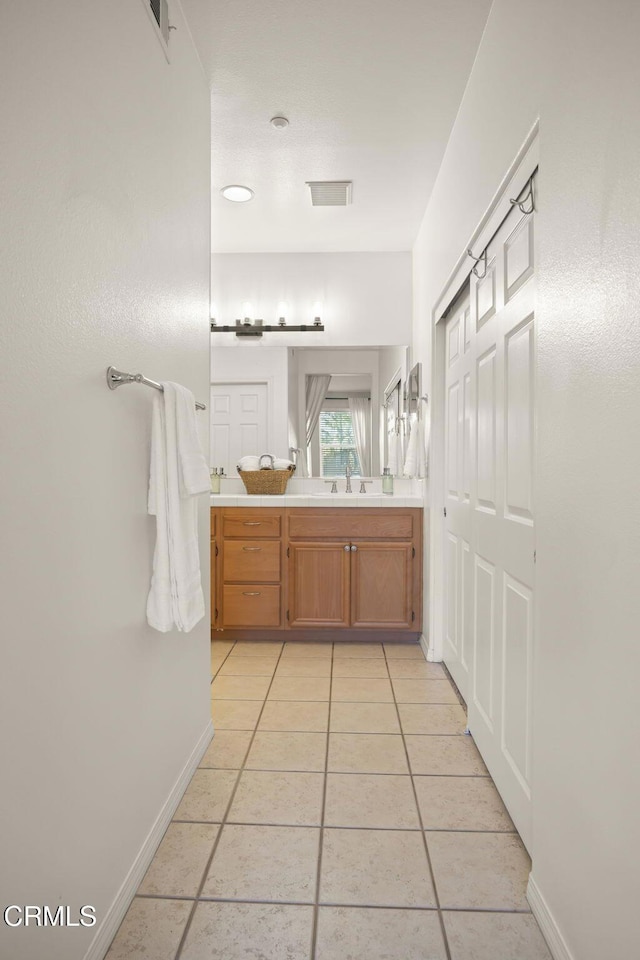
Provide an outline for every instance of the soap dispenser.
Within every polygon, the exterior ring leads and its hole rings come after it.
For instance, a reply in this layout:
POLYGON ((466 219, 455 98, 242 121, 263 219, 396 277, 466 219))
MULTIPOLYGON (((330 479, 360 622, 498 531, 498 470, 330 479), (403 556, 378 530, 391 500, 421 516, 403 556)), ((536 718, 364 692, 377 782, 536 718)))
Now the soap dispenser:
POLYGON ((390 468, 385 466, 383 470, 382 481, 382 493, 386 495, 393 495, 394 489, 394 479, 390 472, 390 468))
POLYGON ((211 493, 214 494, 220 494, 220 476, 218 468, 213 468, 210 473, 211 493))

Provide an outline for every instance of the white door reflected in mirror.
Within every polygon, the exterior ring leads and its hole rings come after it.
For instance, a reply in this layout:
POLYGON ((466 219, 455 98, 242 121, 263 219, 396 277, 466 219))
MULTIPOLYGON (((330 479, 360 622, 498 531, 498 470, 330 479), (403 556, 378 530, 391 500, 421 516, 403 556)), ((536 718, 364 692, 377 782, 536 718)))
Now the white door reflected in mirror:
POLYGON ((242 456, 263 453, 268 450, 268 426, 267 421, 268 399, 268 387, 267 383, 225 384, 218 383, 211 386, 211 467, 223 467, 226 476, 236 476, 236 465, 242 456))

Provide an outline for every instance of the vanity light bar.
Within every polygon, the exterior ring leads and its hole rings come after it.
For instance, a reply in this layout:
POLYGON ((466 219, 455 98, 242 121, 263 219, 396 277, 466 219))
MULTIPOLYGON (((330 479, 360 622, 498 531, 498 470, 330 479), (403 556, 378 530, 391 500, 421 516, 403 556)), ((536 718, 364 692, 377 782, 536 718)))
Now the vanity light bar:
POLYGON ((238 337, 262 337, 264 332, 322 332, 326 329, 317 317, 313 324, 293 325, 282 324, 274 325, 268 325, 245 323, 237 320, 235 325, 218 325, 214 319, 211 320, 211 332, 222 332, 226 333, 233 332, 238 337))

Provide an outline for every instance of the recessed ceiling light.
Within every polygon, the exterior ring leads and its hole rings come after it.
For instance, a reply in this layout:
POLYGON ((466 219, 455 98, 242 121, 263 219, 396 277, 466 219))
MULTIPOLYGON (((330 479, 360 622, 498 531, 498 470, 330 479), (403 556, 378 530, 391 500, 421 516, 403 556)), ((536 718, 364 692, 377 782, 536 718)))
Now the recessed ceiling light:
POLYGON ((289 123, 288 119, 282 116, 274 116, 270 121, 271 125, 277 128, 281 129, 287 127, 289 123))
POLYGON ((248 187, 240 185, 228 185, 221 189, 222 196, 228 200, 235 202, 245 202, 251 200, 255 193, 248 187))

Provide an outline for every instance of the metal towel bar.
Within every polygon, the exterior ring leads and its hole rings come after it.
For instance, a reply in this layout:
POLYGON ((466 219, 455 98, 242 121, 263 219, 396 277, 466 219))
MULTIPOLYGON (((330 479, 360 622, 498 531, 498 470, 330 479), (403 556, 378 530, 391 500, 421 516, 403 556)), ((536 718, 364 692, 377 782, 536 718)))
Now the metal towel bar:
MULTIPOLYGON (((140 373, 134 374, 123 372, 112 366, 108 366, 106 374, 107 384, 110 390, 114 390, 119 386, 130 383, 140 383, 161 391, 165 390, 161 384, 145 377, 140 373)), ((195 405, 198 410, 206 410, 206 405, 196 400, 195 405)))

